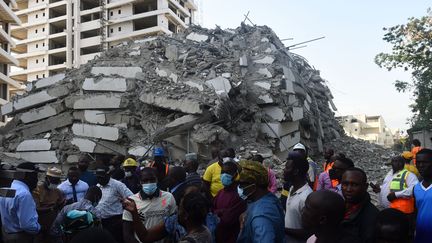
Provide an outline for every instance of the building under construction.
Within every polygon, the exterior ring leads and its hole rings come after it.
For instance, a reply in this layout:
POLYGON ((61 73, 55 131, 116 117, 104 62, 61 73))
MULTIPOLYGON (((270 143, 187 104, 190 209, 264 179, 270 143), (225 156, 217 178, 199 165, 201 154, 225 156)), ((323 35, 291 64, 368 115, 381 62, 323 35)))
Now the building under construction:
POLYGON ((194 22, 194 14, 197 8, 193 0, 17 0, 18 9, 15 13, 22 22, 21 26, 12 27, 11 35, 17 39, 16 44, 12 51, 18 54, 14 57, 19 61, 20 69, 10 73, 13 79, 24 82, 31 81, 61 73, 67 68, 76 68, 92 59, 105 49, 113 47, 125 41, 140 39, 149 35, 156 35, 162 33, 171 34, 186 28, 190 24, 194 22))

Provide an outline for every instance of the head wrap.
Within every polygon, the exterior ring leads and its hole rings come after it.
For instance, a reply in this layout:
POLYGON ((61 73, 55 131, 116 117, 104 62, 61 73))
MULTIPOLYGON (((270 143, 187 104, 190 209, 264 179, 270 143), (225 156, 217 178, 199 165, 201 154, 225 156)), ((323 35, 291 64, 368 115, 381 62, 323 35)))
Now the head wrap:
POLYGON ((253 183, 259 186, 267 187, 268 185, 268 174, 267 170, 261 163, 254 161, 242 160, 239 164, 241 168, 240 175, 240 181, 253 183))

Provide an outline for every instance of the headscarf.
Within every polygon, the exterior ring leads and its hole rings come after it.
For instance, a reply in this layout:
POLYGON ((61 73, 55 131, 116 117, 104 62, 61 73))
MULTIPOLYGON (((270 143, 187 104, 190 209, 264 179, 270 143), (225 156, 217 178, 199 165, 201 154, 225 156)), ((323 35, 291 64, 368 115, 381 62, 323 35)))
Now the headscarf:
POLYGON ((239 164, 241 168, 240 175, 240 179, 241 181, 253 183, 259 186, 267 187, 268 185, 268 174, 267 170, 260 162, 244 160, 239 162, 239 164))

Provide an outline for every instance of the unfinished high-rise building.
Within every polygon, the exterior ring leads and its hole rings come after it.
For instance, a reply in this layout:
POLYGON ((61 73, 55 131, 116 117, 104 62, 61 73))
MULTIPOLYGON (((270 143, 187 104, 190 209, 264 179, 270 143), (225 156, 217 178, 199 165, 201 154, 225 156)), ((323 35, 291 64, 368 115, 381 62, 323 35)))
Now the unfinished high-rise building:
MULTIPOLYGON (((0 65, 0 105, 4 105, 9 100, 11 93, 22 88, 20 83, 14 80, 9 77, 10 71, 10 65, 18 65, 18 60, 11 55, 11 48, 15 46, 15 43, 10 36, 11 30, 11 25, 17 25, 22 24, 20 20, 14 13, 12 9, 17 8, 17 3, 13 0, 0 0, 0 65)), ((4 115, 0 120, 0 124, 2 124, 6 121, 4 115)))
POLYGON ((102 50, 113 47, 123 42, 136 39, 141 39, 147 36, 163 33, 168 34, 182 30, 194 21, 194 15, 197 8, 194 0, 16 0, 19 10, 14 13, 23 21, 21 26, 12 28, 12 36, 17 39, 16 46, 13 50, 21 68, 11 73, 11 77, 20 81, 31 81, 50 76, 62 72, 67 68, 76 68, 97 56, 102 50))

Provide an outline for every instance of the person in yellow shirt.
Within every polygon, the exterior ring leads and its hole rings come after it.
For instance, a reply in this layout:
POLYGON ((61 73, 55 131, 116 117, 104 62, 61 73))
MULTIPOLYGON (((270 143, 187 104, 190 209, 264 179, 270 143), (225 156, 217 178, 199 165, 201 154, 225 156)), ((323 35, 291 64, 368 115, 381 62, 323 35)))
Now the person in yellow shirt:
POLYGON ((213 163, 209 166, 206 169, 202 179, 203 179, 203 184, 205 189, 211 193, 212 197, 215 197, 219 191, 223 189, 224 187, 222 183, 220 178, 221 174, 222 166, 225 162, 230 162, 234 161, 235 155, 232 149, 228 149, 220 152, 218 161, 213 163))
POLYGON ((420 174, 418 170, 415 165, 411 164, 411 160, 413 159, 414 155, 409 151, 404 151, 401 155, 404 159, 405 160, 405 164, 404 168, 410 172, 416 175, 418 177, 416 178, 421 178, 420 174))

